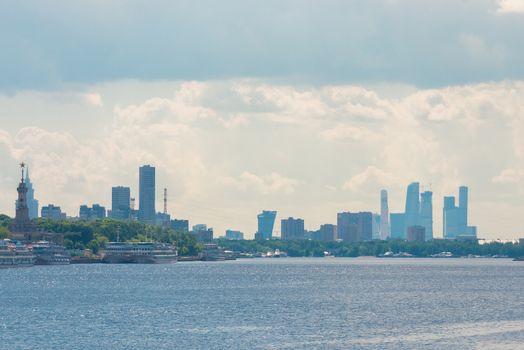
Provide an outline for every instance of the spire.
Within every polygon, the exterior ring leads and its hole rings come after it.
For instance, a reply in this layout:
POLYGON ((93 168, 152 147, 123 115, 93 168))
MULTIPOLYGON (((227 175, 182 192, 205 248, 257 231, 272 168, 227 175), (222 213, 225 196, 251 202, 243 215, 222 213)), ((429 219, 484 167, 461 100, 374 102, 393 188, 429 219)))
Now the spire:
POLYGON ((21 162, 23 163, 20 163, 21 171, 21 182, 24 183, 24 171, 25 163, 21 162))
POLYGON ((27 166, 26 169, 25 178, 26 182, 29 182, 30 181, 29 176, 29 166, 27 166))

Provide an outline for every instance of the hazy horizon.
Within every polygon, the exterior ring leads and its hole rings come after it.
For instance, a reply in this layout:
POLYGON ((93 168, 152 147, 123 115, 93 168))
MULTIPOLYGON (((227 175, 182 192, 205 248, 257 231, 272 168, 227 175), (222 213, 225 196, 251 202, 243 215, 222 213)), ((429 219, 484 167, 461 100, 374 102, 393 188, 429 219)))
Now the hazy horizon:
POLYGON ((403 212, 407 185, 414 180, 433 192, 434 237, 442 237, 442 204, 444 195, 458 195, 459 185, 469 186, 469 224, 477 226, 479 239, 512 239, 524 236, 524 82, 524 48, 519 38, 524 37, 524 2, 519 0, 443 1, 431 4, 408 1, 290 1, 158 2, 154 5, 140 1, 84 4, 6 3, 0 17, 0 68, 0 212, 13 216, 20 161, 27 162, 40 206, 55 203, 71 216, 76 216, 80 205, 98 203, 111 208, 111 186, 129 186, 138 204, 138 167, 149 163, 157 168, 156 210, 162 211, 162 189, 167 186, 171 216, 190 220, 190 225, 204 223, 215 229, 215 236, 221 236, 226 229, 242 230, 251 239, 257 227, 256 215, 264 209, 278 211, 275 230, 280 232, 280 218, 303 217, 307 230, 315 230, 323 223, 336 223, 337 211, 380 211, 380 189, 388 189, 390 212, 403 212))

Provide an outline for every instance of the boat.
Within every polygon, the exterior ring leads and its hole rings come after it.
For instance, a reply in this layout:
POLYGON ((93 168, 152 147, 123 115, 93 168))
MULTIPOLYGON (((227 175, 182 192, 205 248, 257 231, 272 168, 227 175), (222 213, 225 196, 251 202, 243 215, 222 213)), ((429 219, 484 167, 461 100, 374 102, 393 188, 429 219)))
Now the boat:
POLYGON ((178 254, 176 249, 173 245, 165 243, 145 242, 111 242, 106 245, 102 262, 105 263, 120 263, 143 264, 173 263, 177 261, 178 254))
POLYGON ((71 255, 64 246, 59 244, 47 241, 38 241, 32 244, 30 248, 35 256, 36 257, 35 262, 36 265, 70 265, 71 255))
POLYGON ((201 254, 202 256, 202 261, 222 261, 226 260, 226 254, 225 254, 223 249, 220 248, 217 244, 213 243, 205 243, 201 254))
POLYGON ((30 267, 34 265, 35 261, 35 257, 31 251, 24 245, 19 242, 8 240, 10 239, 4 239, 0 241, 0 268, 19 267, 30 267))

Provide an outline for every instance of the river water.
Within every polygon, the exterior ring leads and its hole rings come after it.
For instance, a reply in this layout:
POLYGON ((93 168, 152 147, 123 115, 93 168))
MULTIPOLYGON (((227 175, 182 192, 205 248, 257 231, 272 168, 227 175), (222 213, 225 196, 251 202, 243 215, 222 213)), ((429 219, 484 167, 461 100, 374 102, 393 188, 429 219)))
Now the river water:
POLYGON ((0 270, 0 349, 378 349, 524 349, 524 263, 495 259, 418 259, 283 258, 279 259, 258 259, 218 262, 194 262, 165 265, 98 265, 43 266, 0 270))

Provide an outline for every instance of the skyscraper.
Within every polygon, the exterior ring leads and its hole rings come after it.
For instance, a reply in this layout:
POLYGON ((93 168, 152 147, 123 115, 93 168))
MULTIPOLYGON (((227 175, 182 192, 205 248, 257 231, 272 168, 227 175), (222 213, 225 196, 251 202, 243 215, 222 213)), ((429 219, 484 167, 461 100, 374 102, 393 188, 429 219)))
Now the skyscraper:
POLYGON ((419 182, 414 182, 409 185, 407 189, 405 211, 405 221, 406 229, 410 227, 410 226, 414 226, 418 225, 420 209, 420 197, 419 182))
POLYGON ((291 240, 304 239, 304 219, 295 219, 291 217, 287 219, 281 219, 281 240, 291 240))
POLYGON ((433 233, 432 200, 432 191, 426 191, 421 193, 420 214, 419 221, 419 225, 425 228, 425 240, 429 240, 433 239, 433 233))
POLYGON ((265 210, 257 216, 258 220, 258 230, 255 238, 262 239, 271 239, 273 232, 274 224, 277 212, 275 211, 267 211, 265 210))
POLYGON ((372 240, 372 212, 366 212, 352 213, 350 212, 337 213, 337 230, 338 238, 346 242, 353 242, 368 241, 372 240))
MULTIPOLYGON (((35 199, 33 185, 29 177, 29 168, 28 166, 25 175, 25 182, 27 189, 26 199, 28 210, 29 218, 31 219, 38 218, 38 213, 39 205, 38 200, 35 199)), ((17 208, 19 204, 17 199, 16 206, 17 208)))
POLYGON ((115 219, 119 219, 123 220, 130 219, 131 212, 130 201, 130 187, 117 186, 112 188, 112 196, 111 217, 115 219))
POLYGON ((407 231, 405 223, 405 214, 403 213, 391 213, 390 215, 391 229, 391 233, 390 238, 395 239, 406 239, 407 235, 407 231))
POLYGON ((149 165, 145 165, 139 168, 139 211, 138 216, 140 221, 147 223, 154 224, 156 219, 155 200, 155 168, 149 165))
POLYGON ((444 197, 443 216, 443 233, 445 239, 452 239, 464 237, 475 238, 477 234, 477 230, 475 226, 468 226, 468 188, 462 185, 459 189, 459 206, 455 206, 455 197, 451 196, 444 197))
POLYGON ((380 216, 381 220, 380 225, 380 239, 385 240, 386 240, 391 237, 389 236, 391 235, 390 230, 389 215, 388 200, 388 195, 387 190, 383 189, 382 191, 381 189, 381 212, 380 216))
POLYGON ((324 241, 335 241, 337 237, 337 229, 336 225, 330 224, 324 224, 320 226, 319 233, 319 240, 324 241))

